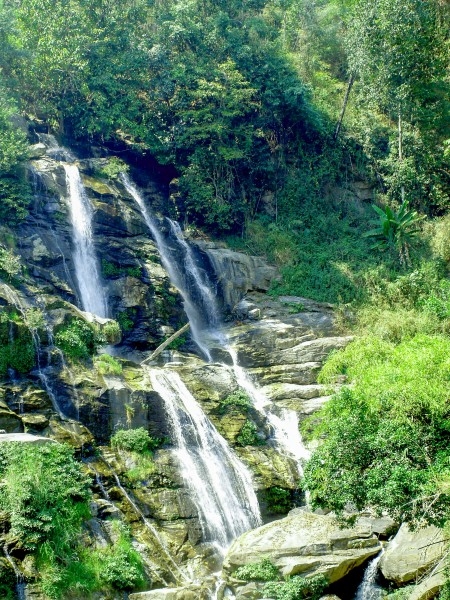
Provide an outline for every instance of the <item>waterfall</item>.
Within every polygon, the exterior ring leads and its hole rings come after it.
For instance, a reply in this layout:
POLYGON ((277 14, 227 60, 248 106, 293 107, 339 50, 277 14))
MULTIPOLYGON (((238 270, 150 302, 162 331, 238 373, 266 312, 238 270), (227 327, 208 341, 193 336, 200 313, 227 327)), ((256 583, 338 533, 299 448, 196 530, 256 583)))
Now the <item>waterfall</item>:
MULTIPOLYGON (((53 408, 62 420, 68 418, 64 413, 57 398, 47 375, 41 363, 41 344, 38 333, 34 327, 28 327, 31 335, 36 356, 37 370, 37 375, 48 395, 51 401, 53 408)), ((10 303, 16 307, 23 319, 25 324, 27 323, 27 316, 26 309, 23 305, 19 295, 11 288, 6 284, 2 284, 2 286, 10 303)))
POLYGON ((309 459, 310 454, 304 445, 302 438, 299 431, 298 417, 295 411, 289 409, 283 408, 279 410, 279 414, 275 414, 272 410, 273 404, 254 383, 249 375, 238 363, 237 352, 228 344, 227 349, 232 359, 233 363, 232 367, 238 385, 246 392, 252 401, 255 408, 259 413, 265 416, 272 432, 272 442, 279 452, 292 457, 296 462, 299 475, 303 475, 303 469, 302 462, 309 459))
POLYGON ((64 164, 69 198, 70 215, 73 233, 73 259, 82 307, 86 311, 101 317, 107 317, 108 312, 107 304, 102 285, 93 240, 92 228, 93 210, 82 183, 78 167, 73 164, 64 164))
POLYGON ((26 600, 26 584, 24 581, 23 575, 17 566, 15 562, 11 556, 9 552, 8 546, 5 544, 3 548, 3 551, 6 559, 12 568, 16 577, 16 593, 18 600, 26 600))
POLYGON ((150 369, 150 377, 153 388, 163 399, 170 422, 176 448, 176 456, 181 468, 181 474, 199 511, 200 521, 205 541, 212 542, 223 556, 233 539, 261 523, 258 503, 249 473, 214 427, 176 372, 166 369, 150 369))
POLYGON ((220 318, 215 294, 205 272, 198 266, 191 248, 184 238, 179 224, 167 218, 174 241, 178 244, 180 251, 175 254, 174 250, 163 237, 156 220, 148 210, 142 197, 127 175, 122 174, 122 180, 127 190, 136 201, 158 247, 164 265, 172 282, 176 286, 183 298, 185 311, 189 320, 194 340, 208 361, 213 361, 207 341, 214 339, 230 354, 234 375, 240 387, 246 391, 253 403, 256 410, 266 418, 272 430, 272 443, 281 453, 292 457, 296 462, 299 475, 303 474, 302 461, 309 459, 309 453, 305 447, 299 431, 297 414, 291 409, 280 409, 276 415, 273 411, 273 405, 258 388, 238 362, 237 353, 224 335, 219 332, 220 318), (182 270, 177 263, 179 256, 183 257, 182 270))
MULTIPOLYGON (((208 361, 212 361, 210 352, 202 334, 205 330, 205 326, 207 321, 197 305, 189 290, 184 271, 173 257, 173 250, 161 232, 159 225, 156 218, 147 207, 141 194, 126 174, 122 173, 121 178, 126 189, 136 202, 145 221, 158 248, 162 262, 168 274, 172 284, 177 288, 183 299, 185 312, 188 318, 190 325, 192 338, 208 361)), ((171 227, 175 232, 175 225, 172 221, 168 220, 171 227)), ((199 276, 196 281, 201 282, 202 278, 199 276)))
POLYGON ((358 588, 355 598, 355 600, 381 600, 383 590, 376 584, 376 578, 378 569, 378 565, 382 557, 383 553, 382 551, 377 557, 370 562, 365 571, 363 580, 358 588))

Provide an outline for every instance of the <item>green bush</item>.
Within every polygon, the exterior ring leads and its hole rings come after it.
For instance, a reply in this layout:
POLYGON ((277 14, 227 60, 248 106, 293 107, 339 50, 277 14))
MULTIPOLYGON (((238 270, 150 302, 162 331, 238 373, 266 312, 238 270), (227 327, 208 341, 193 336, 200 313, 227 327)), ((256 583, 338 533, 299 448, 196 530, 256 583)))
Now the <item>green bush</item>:
POLYGON ((100 345, 107 344, 116 344, 120 342, 122 334, 121 328, 118 322, 114 320, 108 320, 108 321, 101 326, 102 327, 95 328, 95 340, 96 344, 100 345))
POLYGON ((144 428, 140 428, 117 431, 111 438, 111 446, 116 449, 139 453, 145 453, 155 449, 161 444, 161 439, 153 438, 144 428))
POLYGON ((120 326, 123 332, 128 332, 132 330, 134 326, 135 321, 137 314, 137 309, 133 308, 128 308, 123 311, 118 312, 116 315, 116 319, 120 326))
MULTIPOLYGON (((31 196, 29 186, 12 175, 6 177, 3 173, 0 177, 0 220, 2 224, 13 226, 17 225, 27 217, 31 196)), ((1 131, 0 138, 1 140, 1 131)), ((1 149, 0 156, 1 158, 1 149)))
POLYGON ((121 523, 116 523, 115 527, 118 534, 118 538, 113 547, 101 553, 102 563, 101 579, 107 584, 118 590, 131 590, 143 584, 146 580, 144 568, 142 559, 139 553, 133 548, 130 535, 126 528, 121 523))
POLYGON ((3 272, 9 281, 10 280, 16 277, 20 274, 22 270, 22 266, 20 258, 11 251, 0 247, 0 273, 3 272))
POLYGON ((264 582, 277 581, 280 577, 279 569, 267 558, 257 563, 251 563, 238 568, 233 574, 233 577, 239 580, 248 582, 253 581, 259 581, 264 582))
POLYGON ((223 414, 236 412, 243 414, 247 414, 249 410, 252 406, 252 402, 250 398, 246 392, 242 390, 238 390, 228 395, 225 399, 220 401, 219 408, 219 414, 223 415, 223 414))
POLYGON ((239 434, 236 438, 236 443, 240 446, 255 446, 264 445, 265 441, 258 436, 258 429, 256 425, 250 420, 246 420, 239 434))
POLYGON ((269 583, 264 586, 264 594, 269 597, 274 598, 274 600, 319 600, 328 585, 326 578, 322 575, 316 575, 316 576, 305 578, 299 576, 295 576, 282 583, 269 583))
POLYGON ((77 318, 73 318, 69 322, 58 327, 55 331, 55 343, 64 353, 68 358, 75 359, 84 359, 94 354, 96 347, 96 333, 95 328, 86 322, 77 318))
POLYGON ((117 157, 109 157, 105 165, 100 168, 97 172, 99 176, 104 177, 110 179, 118 179, 121 173, 126 173, 129 171, 129 167, 124 161, 117 157))
POLYGON ((10 536, 19 536, 24 547, 33 550, 39 548, 39 552, 45 552, 46 546, 50 546, 62 557, 67 556, 79 531, 82 519, 90 515, 88 503, 89 495, 88 479, 83 475, 79 466, 73 458, 73 450, 64 445, 52 443, 41 446, 13 443, 0 445, 0 477, 2 481, 2 493, 0 497, 0 509, 7 513, 11 524, 10 536))
POLYGON ((9 367, 21 373, 27 373, 34 368, 36 359, 36 351, 32 335, 28 326, 24 324, 22 316, 12 312, 8 313, 5 311, 0 314, 0 376, 6 376, 9 367))
POLYGON ((103 375, 121 375, 123 371, 121 363, 119 362, 113 357, 107 354, 103 354, 98 356, 94 357, 94 364, 98 372, 103 375))
POLYGON ((385 510, 397 521, 428 522, 440 525, 447 520, 450 508, 450 496, 448 484, 450 480, 450 454, 447 441, 450 429, 450 411, 448 403, 448 382, 450 378, 450 341, 448 337, 421 334, 396 344, 370 335, 356 340, 344 350, 335 353, 327 362, 321 375, 321 381, 333 381, 336 376, 344 374, 353 386, 336 394, 314 418, 320 422, 315 429, 315 437, 323 440, 305 467, 305 480, 313 506, 331 508, 340 514, 349 502, 359 509, 370 506, 379 511, 385 510))
POLYGON ((293 508, 294 504, 292 500, 292 490, 282 488, 277 486, 269 487, 265 492, 265 499, 267 503, 267 508, 270 513, 277 514, 286 514, 293 508))
POLYGON ((105 259, 102 259, 101 263, 102 273, 106 278, 117 278, 126 275, 131 277, 140 278, 142 277, 142 268, 138 265, 131 267, 125 267, 117 266, 105 259))

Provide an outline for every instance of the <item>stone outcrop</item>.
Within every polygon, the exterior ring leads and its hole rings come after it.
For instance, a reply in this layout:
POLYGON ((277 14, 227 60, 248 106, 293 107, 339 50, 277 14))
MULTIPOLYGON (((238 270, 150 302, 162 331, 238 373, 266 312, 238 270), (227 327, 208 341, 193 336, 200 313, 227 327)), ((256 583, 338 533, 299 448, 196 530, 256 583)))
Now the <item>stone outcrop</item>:
POLYGON ((437 597, 447 578, 444 564, 440 563, 433 571, 430 576, 426 577, 421 583, 415 586, 407 600, 430 600, 437 597))
POLYGON ((228 309, 233 310, 246 294, 251 291, 265 292, 269 289, 273 281, 280 278, 277 268, 269 265, 264 259, 231 250, 224 245, 209 241, 199 240, 193 240, 200 250, 206 254, 210 261, 218 281, 225 305, 228 309))
POLYGON ((380 568, 385 578, 399 585, 414 581, 418 577, 439 561, 445 552, 446 544, 443 530, 433 526, 411 531, 407 525, 403 524, 395 537, 389 544, 380 562, 380 568))
POLYGON ((145 592, 130 594, 129 600, 208 600, 211 596, 211 590, 204 587, 206 586, 194 585, 175 588, 161 589, 145 592))
POLYGON ((238 567, 267 558, 280 569, 281 574, 285 576, 298 574, 304 576, 316 574, 322 574, 332 583, 341 579, 351 571, 379 552, 381 545, 369 526, 358 526, 342 529, 331 515, 319 515, 298 509, 285 518, 268 524, 244 534, 233 543, 225 559, 224 572, 231 587, 240 587, 233 579, 233 573, 238 567))

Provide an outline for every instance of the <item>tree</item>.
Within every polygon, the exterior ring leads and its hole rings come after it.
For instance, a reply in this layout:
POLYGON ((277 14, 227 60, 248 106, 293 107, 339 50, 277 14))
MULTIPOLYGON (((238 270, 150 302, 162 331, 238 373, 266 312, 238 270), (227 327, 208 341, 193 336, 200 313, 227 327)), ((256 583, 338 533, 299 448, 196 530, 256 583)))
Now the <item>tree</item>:
POLYGON ((419 223, 424 217, 419 215, 415 210, 410 209, 407 201, 404 201, 396 213, 388 205, 383 209, 375 205, 372 206, 374 210, 380 217, 380 223, 379 227, 366 233, 365 237, 372 237, 376 242, 373 247, 382 250, 394 249, 398 254, 401 263, 406 265, 410 263, 409 249, 415 238, 420 231, 419 223))
MULTIPOLYGON (((427 160, 426 146, 433 146, 433 152, 442 156, 442 140, 448 136, 450 126, 448 97, 449 85, 447 74, 448 58, 448 26, 442 18, 442 9, 436 1, 424 2, 420 0, 361 0, 356 3, 351 17, 347 39, 348 57, 350 70, 358 74, 360 81, 359 90, 365 102, 384 112, 392 121, 397 123, 397 161, 385 161, 385 166, 400 180, 394 191, 399 190, 402 203, 405 197, 405 188, 411 198, 411 191, 415 191, 414 181, 416 177, 418 146, 409 148, 404 130, 406 122, 410 130, 416 130, 424 141, 423 157, 422 162, 427 160), (414 168, 404 168, 403 162, 410 156, 415 156, 415 161, 407 166, 414 168)), ((414 197, 420 202, 420 197, 431 196, 431 202, 435 201, 436 192, 431 184, 417 192, 414 197)), ((435 168, 436 164, 428 164, 427 172, 435 168)), ((444 171, 444 179, 450 182, 444 171)))

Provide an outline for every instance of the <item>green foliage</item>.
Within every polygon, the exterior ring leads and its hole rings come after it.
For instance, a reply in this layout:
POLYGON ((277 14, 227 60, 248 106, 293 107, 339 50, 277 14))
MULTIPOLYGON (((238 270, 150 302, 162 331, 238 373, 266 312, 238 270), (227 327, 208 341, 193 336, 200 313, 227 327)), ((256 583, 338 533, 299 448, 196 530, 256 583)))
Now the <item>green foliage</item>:
POLYGON ((146 580, 142 558, 138 552, 132 546, 130 534, 123 525, 116 523, 116 534, 119 534, 118 538, 111 550, 101 553, 102 567, 101 578, 105 583, 118 590, 131 590, 143 584, 146 580))
POLYGON ((406 264, 410 264, 409 251, 409 247, 414 241, 414 239, 421 230, 418 224, 424 217, 419 215, 415 210, 410 209, 407 201, 404 201, 396 213, 388 205, 383 209, 373 204, 373 208, 380 217, 380 223, 379 228, 365 233, 366 237, 373 238, 376 242, 373 247, 382 250, 386 250, 396 249, 401 263, 406 264))
POLYGON ((224 414, 236 412, 239 413, 247 414, 249 410, 252 406, 251 400, 246 392, 242 390, 238 390, 228 395, 225 399, 220 401, 219 408, 219 414, 223 415, 224 414))
POLYGON ((95 340, 97 344, 117 344, 121 339, 122 333, 121 328, 118 322, 114 320, 109 320, 101 326, 95 333, 95 340))
MULTIPOLYGON (((2 223, 12 226, 16 225, 25 219, 28 214, 28 208, 31 197, 29 187, 15 176, 10 174, 6 175, 2 174, 0 169, 0 219, 2 223)), ((0 146, 1 148, 1 139, 0 146)))
POLYGON ((73 460, 73 451, 67 446, 51 443, 41 446, 13 443, 0 445, 0 476, 2 480, 2 494, 0 498, 0 508, 8 514, 11 525, 11 536, 19 536, 24 547, 33 550, 37 548, 44 553, 49 546, 62 557, 67 556, 79 532, 82 519, 90 514, 88 504, 89 495, 87 478, 83 476, 78 464, 73 460))
POLYGON ((265 444, 265 440, 261 438, 258 434, 258 429, 256 425, 251 421, 247 419, 242 428, 239 434, 236 438, 236 443, 240 446, 259 446, 265 444))
POLYGON ((148 432, 148 431, 141 427, 141 428, 122 430, 117 431, 111 438, 111 446, 116 449, 124 450, 139 453, 145 453, 155 449, 160 445, 161 440, 157 438, 153 438, 148 432))
POLYGON ((251 563, 238 568, 233 574, 233 577, 239 580, 248 582, 253 581, 259 581, 264 582, 277 581, 280 577, 279 569, 267 558, 257 563, 251 563))
POLYGON ((20 373, 26 373, 32 370, 35 365, 36 353, 30 326, 24 322, 22 316, 12 312, 8 312, 3 309, 0 313, 0 376, 5 376, 10 367, 20 373))
MULTIPOLYGON (((27 146, 25 134, 14 125, 11 118, 17 111, 16 105, 12 98, 8 93, 5 84, 4 79, 0 71, 0 174, 11 173, 18 163, 25 159, 27 155, 27 146)), ((0 186, 0 217, 5 217, 5 210, 3 193, 7 187, 0 186)), ((10 204, 11 209, 14 204, 10 204)), ((1 6, 0 10, 4 10, 1 6)))
POLYGON ((73 360, 85 359, 94 354, 96 347, 96 333, 95 328, 85 321, 77 318, 72 318, 68 323, 64 323, 55 330, 55 343, 64 353, 67 357, 73 360))
POLYGON ((137 309, 133 308, 128 308, 122 311, 121 311, 116 314, 116 321, 120 324, 121 330, 125 333, 130 331, 133 329, 135 321, 137 314, 137 309))
POLYGON ((331 381, 338 375, 345 375, 354 386, 335 395, 320 413, 320 423, 314 433, 324 439, 305 469, 305 481, 314 506, 331 507, 339 514, 348 502, 361 509, 370 505, 379 511, 385 510, 398 521, 442 523, 447 519, 450 506, 448 487, 450 475, 450 457, 446 442, 450 418, 447 399, 450 341, 447 337, 420 334, 396 344, 380 339, 372 334, 350 344, 345 350, 335 353, 328 361, 321 376, 322 381, 331 381))
POLYGON ((38 567, 41 578, 40 585, 43 591, 49 598, 57 600, 72 597, 89 597, 96 592, 110 590, 123 590, 141 587, 146 580, 144 569, 140 555, 132 548, 129 531, 121 522, 114 521, 112 525, 115 542, 110 546, 99 549, 87 549, 80 544, 73 549, 73 553, 67 562, 62 562, 51 552, 38 554, 38 567))
POLYGON ((2 271, 9 280, 10 280, 16 277, 20 274, 22 270, 22 266, 20 258, 16 255, 10 250, 6 249, 0 247, 0 274, 2 271))
POLYGON ((282 488, 277 486, 274 486, 267 489, 264 494, 267 505, 267 509, 270 513, 277 514, 286 514, 293 508, 294 504, 292 498, 292 490, 282 488))
POLYGON ((305 578, 299 576, 295 576, 282 583, 276 583, 274 582, 266 584, 264 588, 264 594, 276 600, 319 600, 328 585, 326 578, 322 575, 316 575, 311 577, 305 578))
POLYGON ((103 375, 122 375, 123 369, 121 363, 111 356, 107 354, 103 354, 94 357, 94 364, 98 372, 103 375))
POLYGON ((142 276, 142 270, 140 266, 129 267, 125 267, 117 266, 105 259, 102 259, 101 263, 102 273, 106 278, 117 278, 125 275, 130 277, 141 278, 142 276))
POLYGON ((129 167, 124 161, 117 157, 109 157, 105 165, 98 171, 98 175, 110 179, 118 179, 121 173, 128 173, 129 167))

